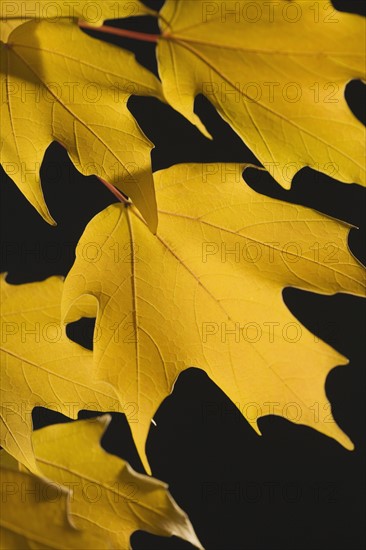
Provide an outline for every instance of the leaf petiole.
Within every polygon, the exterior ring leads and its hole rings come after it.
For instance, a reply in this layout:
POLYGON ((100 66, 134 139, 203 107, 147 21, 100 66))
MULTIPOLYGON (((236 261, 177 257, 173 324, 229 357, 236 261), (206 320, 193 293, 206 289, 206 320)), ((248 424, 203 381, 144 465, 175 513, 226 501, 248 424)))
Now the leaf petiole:
POLYGON ((114 195, 119 201, 123 203, 127 206, 132 204, 132 202, 126 197, 113 185, 109 183, 101 178, 98 178, 114 195))
POLYGON ((158 40, 161 35, 157 34, 151 34, 134 31, 129 30, 125 29, 121 29, 106 25, 104 25, 97 27, 90 25, 83 21, 79 21, 79 27, 83 29, 88 30, 119 36, 141 41, 157 43, 158 40))

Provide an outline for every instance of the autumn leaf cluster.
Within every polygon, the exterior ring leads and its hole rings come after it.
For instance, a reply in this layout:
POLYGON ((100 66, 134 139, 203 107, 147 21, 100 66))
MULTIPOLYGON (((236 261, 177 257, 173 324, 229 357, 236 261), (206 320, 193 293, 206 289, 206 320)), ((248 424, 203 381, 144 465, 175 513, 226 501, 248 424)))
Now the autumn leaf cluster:
MULTIPOLYGON (((277 3, 240 1, 166 0, 159 12, 131 0, 86 2, 39 1, 34 15, 29 1, 18 3, 1 0, 1 163, 5 171, 46 221, 55 224, 42 193, 40 165, 51 142, 62 144, 76 168, 84 175, 95 174, 120 200, 90 220, 75 251, 75 262, 65 281, 56 275, 42 282, 11 286, 2 276, 1 409, 1 463, 3 500, 7 505, 0 519, 3 548, 129 548, 130 534, 139 529, 166 536, 177 535, 201 548, 191 523, 162 482, 134 472, 126 462, 103 451, 100 442, 111 418, 106 414, 95 419, 60 424, 33 431, 30 410, 42 405, 77 420, 80 410, 124 411, 128 402, 136 405, 136 415, 129 425, 146 473, 151 474, 145 445, 152 419, 163 400, 170 394, 180 373, 192 366, 203 369, 234 403, 277 401, 281 410, 295 402, 302 413, 293 417, 293 422, 310 426, 351 450, 353 443, 335 422, 315 422, 311 407, 315 401, 331 407, 325 392, 325 379, 334 367, 347 364, 346 359, 300 324, 284 303, 281 292, 288 286, 329 295, 340 292, 363 296, 365 291, 364 269, 346 245, 350 226, 314 210, 263 196, 245 184, 246 163, 179 164, 153 174, 151 160, 153 144, 140 128, 127 104, 132 95, 155 97, 183 115, 208 138, 212 137, 194 111, 195 96, 202 93, 258 159, 258 170, 270 172, 279 185, 289 190, 294 175, 307 166, 348 183, 365 184, 364 128, 351 112, 343 94, 350 79, 365 79, 364 20, 359 16, 336 11, 329 1, 281 0, 277 3), (156 43, 159 78, 139 64, 132 53, 87 35, 93 29, 156 43), (94 348, 92 352, 69 340, 65 326, 84 317, 96 318, 94 348), (105 25, 106 20, 145 15, 157 18, 161 34, 149 35, 105 25), (23 338, 22 326, 26 323, 39 328, 38 342, 23 338), (324 253, 314 254, 314 245, 323 252, 331 241, 336 262, 329 262, 324 253), (33 488, 34 498, 23 500, 19 487, 33 488), (90 507, 91 481, 98 497, 90 507)), ((258 424, 243 408, 245 417, 259 434, 258 424)))

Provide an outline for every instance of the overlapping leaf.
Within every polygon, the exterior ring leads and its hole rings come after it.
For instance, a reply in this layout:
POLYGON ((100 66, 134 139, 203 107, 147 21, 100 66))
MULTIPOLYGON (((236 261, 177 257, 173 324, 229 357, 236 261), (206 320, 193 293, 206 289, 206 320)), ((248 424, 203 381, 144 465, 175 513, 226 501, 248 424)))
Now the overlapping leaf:
POLYGON ((3 449, 0 449, 0 467, 1 471, 3 469, 19 471, 20 470, 19 465, 20 463, 11 455, 3 449))
POLYGON ((180 372, 192 366, 204 369, 215 383, 229 396, 256 430, 258 417, 268 414, 268 403, 275 403, 274 413, 314 428, 336 439, 349 449, 353 445, 331 417, 318 419, 314 413, 316 403, 325 410, 331 409, 323 386, 332 367, 348 363, 345 358, 315 337, 297 321, 283 302, 282 289, 288 286, 328 294, 342 292, 363 295, 365 286, 364 271, 347 247, 348 225, 306 208, 281 202, 258 194, 243 184, 240 165, 214 165, 179 165, 155 174, 159 216, 159 229, 156 236, 152 235, 134 208, 114 205, 95 217, 87 227, 78 245, 76 261, 65 282, 63 300, 64 315, 81 296, 90 295, 98 298, 99 306, 96 326, 102 334, 95 347, 95 375, 113 385, 123 401, 132 401, 138 404, 138 423, 130 423, 136 444, 147 468, 144 447, 151 419, 164 398, 170 393, 180 372), (98 253, 93 262, 86 261, 82 252, 88 243, 93 243, 98 253), (113 325, 114 334, 105 330, 113 325))
POLYGON ((221 2, 207 2, 203 0, 166 0, 160 14, 160 24, 163 35, 158 44, 159 71, 165 95, 170 104, 207 135, 205 128, 193 109, 195 96, 201 92, 211 101, 222 117, 226 120, 283 187, 289 188, 294 174, 306 165, 345 182, 365 183, 365 135, 363 126, 350 111, 344 96, 345 85, 352 79, 365 79, 364 17, 336 11, 330 1, 283 0, 273 3, 262 0, 225 0, 221 2))
MULTIPOLYGON (((53 277, 43 282, 20 285, 9 285, 1 277, 1 395, 0 444, 20 462, 33 472, 37 471, 31 440, 32 424, 31 410, 36 406, 42 406, 62 413, 75 419, 79 410, 88 409, 102 412, 120 410, 115 393, 110 385, 93 381, 91 374, 92 370, 92 353, 68 339, 60 323, 60 310, 63 281, 57 277, 53 277)), ((88 311, 86 302, 82 308, 88 311)))
POLYGON ((108 547, 124 550, 130 548, 129 540, 132 533, 137 530, 144 530, 150 533, 163 536, 178 536, 190 542, 198 548, 202 548, 187 516, 179 507, 169 493, 167 485, 155 479, 137 473, 123 460, 105 452, 100 445, 100 440, 111 417, 105 416, 95 419, 51 426, 34 432, 33 437, 35 451, 39 468, 50 479, 72 490, 72 497, 70 503, 70 517, 78 528, 101 537, 109 543, 108 547))
POLYGON ((16 27, 29 20, 34 19, 38 21, 42 20, 46 20, 50 22, 56 22, 60 20, 73 22, 79 19, 93 26, 99 26, 107 19, 120 19, 133 16, 146 15, 154 13, 138 0, 93 0, 93 3, 88 0, 54 0, 51 2, 48 0, 23 0, 19 3, 12 0, 0 0, 0 13, 1 31, 0 36, 2 41, 7 41, 9 35, 16 27))
POLYGON ((27 473, 1 467, 0 472, 1 482, 0 487, 1 497, 0 532, 1 548, 9 550, 31 549, 35 550, 54 549, 77 549, 84 550, 88 549, 99 550, 110 548, 107 541, 100 536, 86 531, 77 530, 71 523, 68 516, 68 492, 55 485, 27 473))
POLYGON ((150 153, 153 146, 138 126, 127 106, 127 101, 131 94, 161 96, 160 83, 150 72, 138 64, 131 53, 88 37, 76 26, 45 21, 35 22, 30 21, 15 29, 6 44, 1 43, 2 98, 1 161, 5 170, 27 198, 48 221, 52 221, 41 190, 39 171, 45 151, 52 141, 57 141, 64 145, 77 169, 87 175, 94 174, 117 187, 130 197, 139 209, 154 232, 157 224, 156 206, 151 169, 150 153))

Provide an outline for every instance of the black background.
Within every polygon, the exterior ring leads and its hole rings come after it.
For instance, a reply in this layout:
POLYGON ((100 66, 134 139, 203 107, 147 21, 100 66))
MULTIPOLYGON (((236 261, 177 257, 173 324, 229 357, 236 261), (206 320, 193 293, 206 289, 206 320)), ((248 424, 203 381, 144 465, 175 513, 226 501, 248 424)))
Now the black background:
MULTIPOLYGON (((204 547, 210 549, 276 550, 365 549, 365 378, 364 369, 365 347, 365 317, 362 299, 346 295, 327 297, 293 289, 285 289, 284 298, 289 308, 303 324, 351 360, 348 366, 334 369, 327 378, 326 389, 336 420, 357 446, 355 451, 347 451, 334 441, 309 428, 295 425, 271 414, 258 421, 263 437, 258 437, 239 412, 201 370, 191 368, 179 377, 173 393, 159 408, 147 442, 147 452, 154 476, 169 483, 172 494, 189 516, 204 547)), ((88 221, 116 199, 95 177, 84 177, 76 171, 62 147, 53 143, 47 151, 42 168, 42 183, 47 203, 58 224, 55 228, 47 225, 27 202, 11 181, 2 173, 1 198, 2 224, 1 271, 8 271, 8 283, 17 284, 42 280, 54 274, 66 275, 74 260, 74 248, 88 221)), ((181 162, 258 162, 206 99, 200 96, 196 100, 195 109, 215 139, 210 142, 176 112, 152 98, 130 98, 129 106, 145 133, 157 145, 152 154, 153 168, 157 170, 181 162)), ((360 227, 350 231, 349 244, 354 255, 361 260, 365 259, 364 234, 365 191, 358 185, 345 185, 309 169, 304 169, 295 177, 291 191, 283 191, 270 176, 251 170, 246 173, 246 180, 255 190, 284 200, 309 206, 360 227)), ((104 448, 128 460, 137 471, 144 471, 133 445, 129 428, 123 415, 114 413, 112 423, 103 440, 104 448)), ((164 539, 137 531, 132 537, 133 549, 191 549, 189 544, 176 538, 164 539)), ((139 61, 156 73, 155 48, 153 44, 106 36, 109 41, 136 52, 139 61)), ((347 85, 346 98, 355 115, 365 123, 365 86, 355 81, 347 85)), ((69 327, 69 337, 91 348, 93 321, 84 320, 69 327)), ((158 32, 155 20, 146 17, 121 21, 120 26, 146 32, 158 32)), ((34 428, 69 419, 38 407, 33 414, 34 428)), ((334 1, 336 8, 362 13, 362 2, 334 1)), ((151 0, 154 8, 163 3, 151 0)), ((80 417, 86 417, 91 413, 80 413, 80 417)))

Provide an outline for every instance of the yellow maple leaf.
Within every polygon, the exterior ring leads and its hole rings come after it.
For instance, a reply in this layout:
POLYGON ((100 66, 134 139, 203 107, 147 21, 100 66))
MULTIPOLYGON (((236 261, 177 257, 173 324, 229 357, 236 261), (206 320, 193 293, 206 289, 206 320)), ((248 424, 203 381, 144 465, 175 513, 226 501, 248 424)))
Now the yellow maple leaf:
POLYGON ((146 469, 145 443, 151 419, 164 398, 169 395, 180 372, 192 366, 202 368, 237 406, 258 433, 257 418, 269 413, 268 404, 275 404, 272 413, 284 416, 296 423, 308 425, 337 440, 348 449, 353 445, 333 420, 317 419, 313 408, 317 405, 330 408, 323 385, 332 367, 348 363, 346 359, 312 334, 296 320, 283 302, 282 291, 288 286, 326 294, 344 292, 361 295, 365 289, 364 270, 347 248, 348 225, 304 207, 286 203, 258 194, 243 183, 241 176, 243 166, 229 164, 176 165, 154 175, 160 221, 157 235, 152 235, 135 209, 114 204, 95 217, 87 227, 77 247, 76 261, 65 281, 63 299, 63 319, 75 301, 86 295, 94 296, 99 302, 96 326, 102 333, 94 349, 95 377, 111 382, 122 399, 138 403, 138 422, 129 424, 146 469), (131 248, 126 256, 126 246, 131 248))
POLYGON ((2 466, 0 470, 1 481, 0 486, 1 499, 0 530, 1 549, 11 550, 30 549, 36 550, 55 549, 61 550, 66 549, 101 549, 107 549, 111 547, 105 539, 91 532, 78 530, 70 521, 68 515, 68 492, 59 486, 36 477, 31 474, 2 466))
POLYGON ((54 141, 60 142, 67 150, 71 159, 79 171, 86 175, 94 174, 117 187, 132 199, 154 232, 156 228, 157 218, 150 155, 153 145, 139 127, 127 106, 127 101, 131 94, 161 96, 161 85, 154 75, 137 63, 133 54, 109 44, 101 42, 87 36, 76 26, 60 23, 30 21, 15 29, 10 36, 7 44, 1 43, 1 114, 2 118, 1 137, 1 162, 5 170, 26 197, 48 222, 52 222, 41 189, 39 171, 47 147, 54 141))
POLYGON ((166 484, 153 478, 135 472, 125 461, 104 451, 100 445, 100 441, 110 420, 109 415, 94 419, 50 426, 34 432, 33 439, 37 462, 41 471, 50 479, 73 492, 70 501, 70 518, 78 528, 99 536, 109 542, 111 548, 126 550, 130 548, 129 540, 132 533, 137 530, 143 530, 156 535, 167 536, 175 535, 188 541, 198 548, 202 547, 187 516, 171 497, 166 484))
MULTIPOLYGON (((8 285, 2 276, 0 283, 1 297, 1 346, 0 351, 1 373, 0 445, 31 471, 38 472, 34 456, 31 439, 32 427, 32 409, 37 406, 47 407, 72 418, 77 418, 77 414, 82 408, 102 412, 120 410, 116 395, 109 384, 94 382, 91 376, 92 366, 92 353, 68 339, 60 322, 60 312, 63 281, 58 277, 53 277, 43 282, 20 285, 8 285)), ((84 303, 83 309, 88 311, 88 303, 84 303)))
POLYGON ((156 12, 153 12, 138 0, 119 0, 115 1, 109 0, 66 0, 54 0, 51 2, 48 0, 23 0, 20 2, 14 2, 14 0, 0 0, 0 18, 1 26, 0 39, 5 42, 8 38, 9 34, 18 26, 27 21, 33 19, 37 21, 45 20, 53 23, 61 20, 73 22, 79 20, 84 21, 90 25, 99 26, 107 19, 120 19, 133 16, 148 15, 156 12))
POLYGON ((283 187, 290 188, 293 176, 304 166, 309 166, 344 182, 365 183, 365 134, 363 126, 350 111, 344 96, 345 85, 352 79, 365 79, 364 17, 336 11, 329 0, 320 0, 314 3, 307 0, 281 0, 277 2, 234 0, 211 2, 204 0, 166 0, 160 14, 160 25, 162 32, 157 51, 160 74, 166 99, 178 111, 199 128, 205 135, 209 135, 193 109, 195 95, 201 93, 211 101, 218 111, 283 187))

